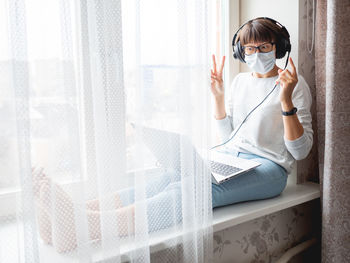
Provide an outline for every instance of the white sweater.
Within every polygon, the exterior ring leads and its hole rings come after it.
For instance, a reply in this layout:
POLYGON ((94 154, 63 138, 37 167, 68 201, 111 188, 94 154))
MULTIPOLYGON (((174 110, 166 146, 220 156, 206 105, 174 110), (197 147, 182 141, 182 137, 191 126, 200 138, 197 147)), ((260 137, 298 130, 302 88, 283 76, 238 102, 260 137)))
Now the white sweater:
MULTIPOLYGON (((303 77, 299 75, 297 84, 293 92, 292 97, 293 105, 298 108, 297 115, 304 129, 303 136, 291 142, 284 137, 284 128, 279 97, 280 93, 280 85, 278 85, 272 93, 249 117, 232 140, 225 144, 224 148, 247 153, 252 153, 264 157, 273 161, 285 168, 288 173, 292 170, 295 160, 300 160, 305 158, 308 154, 312 146, 313 140, 312 119, 310 111, 312 100, 311 94, 308 86, 303 77)), ((278 76, 267 78, 259 78, 253 77, 251 72, 238 74, 234 79, 229 89, 226 93, 226 110, 227 114, 226 118, 216 121, 222 142, 227 141, 250 111, 263 100, 268 93, 273 89, 278 76)))

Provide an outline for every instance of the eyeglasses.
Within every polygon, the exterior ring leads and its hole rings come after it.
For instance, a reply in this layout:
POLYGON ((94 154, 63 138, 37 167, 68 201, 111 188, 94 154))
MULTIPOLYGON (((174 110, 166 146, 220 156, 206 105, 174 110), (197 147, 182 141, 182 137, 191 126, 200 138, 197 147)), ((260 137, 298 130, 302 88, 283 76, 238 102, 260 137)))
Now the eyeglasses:
POLYGON ((272 51, 273 47, 274 44, 276 44, 272 42, 270 43, 265 43, 261 45, 257 46, 243 46, 243 50, 246 56, 247 55, 251 55, 257 52, 258 49, 261 53, 266 53, 272 51))

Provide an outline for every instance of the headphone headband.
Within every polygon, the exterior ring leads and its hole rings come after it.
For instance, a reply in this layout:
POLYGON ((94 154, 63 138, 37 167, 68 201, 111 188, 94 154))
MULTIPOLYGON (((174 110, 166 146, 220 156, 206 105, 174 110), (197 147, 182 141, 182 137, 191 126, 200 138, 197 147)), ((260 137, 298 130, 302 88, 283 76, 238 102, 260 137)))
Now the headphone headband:
POLYGON ((290 36, 286 28, 281 24, 275 20, 271 18, 267 17, 259 17, 250 20, 245 23, 238 29, 233 38, 232 43, 233 52, 233 56, 235 59, 239 59, 241 62, 245 63, 244 57, 245 57, 239 40, 236 44, 235 42, 239 32, 245 25, 255 20, 261 19, 265 19, 270 21, 277 25, 277 26, 281 28, 281 32, 284 32, 286 36, 280 33, 280 40, 276 46, 277 50, 276 51, 276 58, 283 58, 288 51, 290 53, 291 49, 290 36))

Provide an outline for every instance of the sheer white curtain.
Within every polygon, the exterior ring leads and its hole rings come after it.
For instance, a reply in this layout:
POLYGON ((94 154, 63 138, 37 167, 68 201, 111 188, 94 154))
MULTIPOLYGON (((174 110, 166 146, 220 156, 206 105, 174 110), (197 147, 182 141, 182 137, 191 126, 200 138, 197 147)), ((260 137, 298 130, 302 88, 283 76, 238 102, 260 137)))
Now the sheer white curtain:
POLYGON ((1 149, 0 202, 0 262, 122 262, 126 260, 133 262, 212 262, 212 237, 211 178, 204 161, 210 140, 209 77, 209 0, 186 0, 0 0, 0 145, 1 149))

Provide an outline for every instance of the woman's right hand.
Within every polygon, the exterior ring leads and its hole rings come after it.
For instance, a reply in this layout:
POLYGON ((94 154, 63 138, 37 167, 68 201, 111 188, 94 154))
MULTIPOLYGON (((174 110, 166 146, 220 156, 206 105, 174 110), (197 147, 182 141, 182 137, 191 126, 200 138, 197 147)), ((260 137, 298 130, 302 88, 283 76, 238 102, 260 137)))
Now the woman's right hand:
POLYGON ((213 68, 211 71, 211 91, 213 94, 215 98, 224 98, 224 87, 223 83, 222 74, 224 66, 225 60, 225 56, 223 56, 221 65, 219 66, 219 70, 217 70, 215 55, 212 55, 213 63, 213 68))

